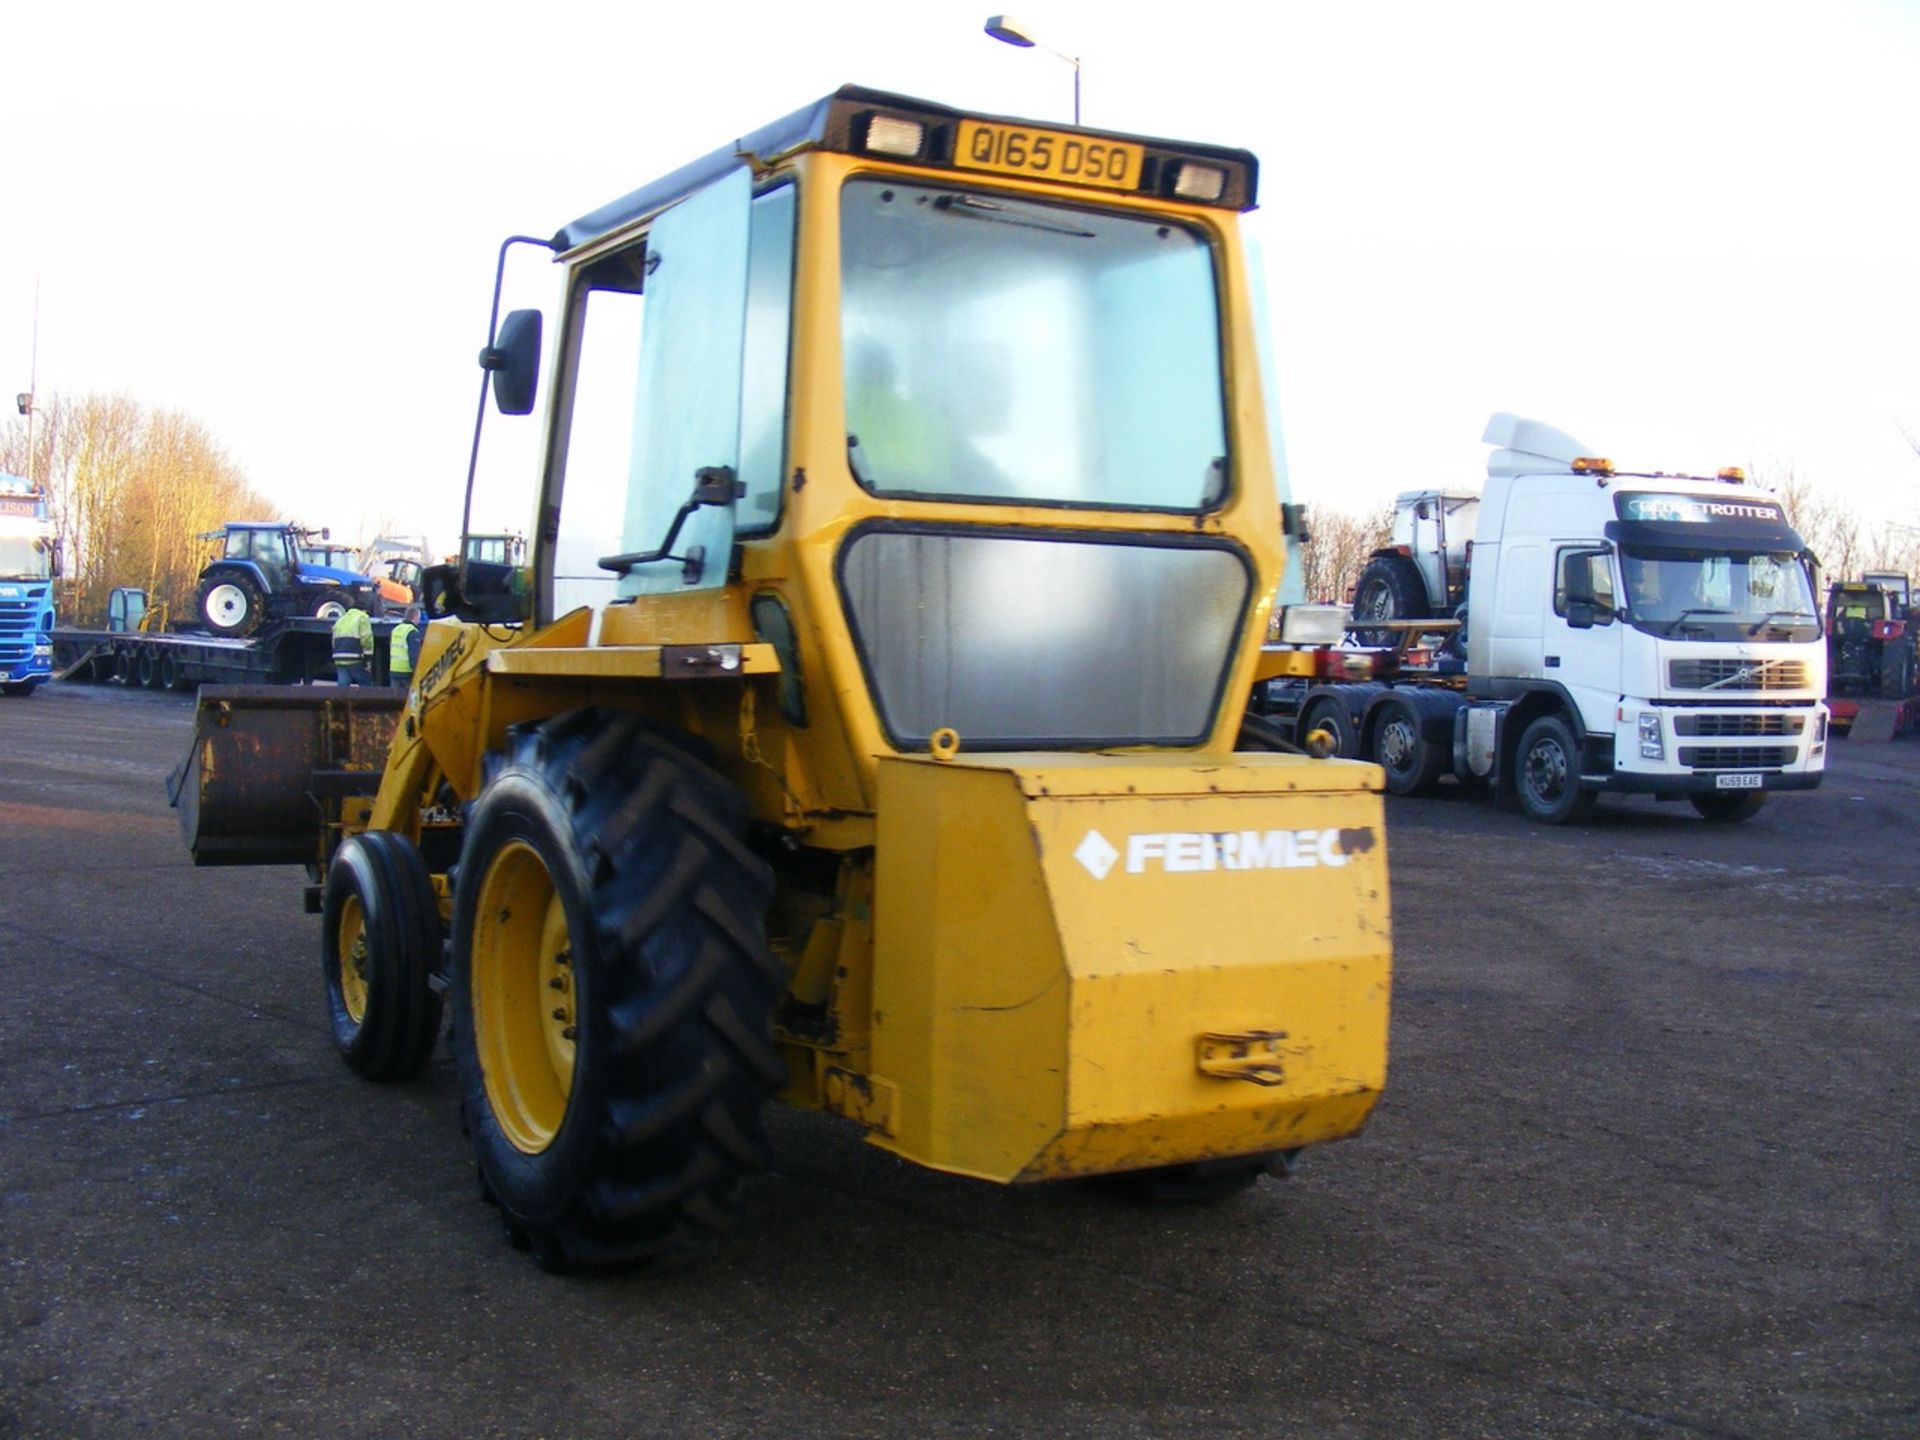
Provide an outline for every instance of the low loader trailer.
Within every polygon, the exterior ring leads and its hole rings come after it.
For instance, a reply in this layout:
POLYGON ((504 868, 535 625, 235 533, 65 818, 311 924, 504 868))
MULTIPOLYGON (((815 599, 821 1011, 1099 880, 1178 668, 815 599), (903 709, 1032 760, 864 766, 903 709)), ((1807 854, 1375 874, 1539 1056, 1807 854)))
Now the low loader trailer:
POLYGON ((551 332, 550 392, 525 553, 460 555, 420 577, 430 625, 407 693, 203 688, 192 752, 172 785, 196 862, 305 865, 328 1033, 349 1068, 377 1082, 416 1074, 446 1022, 467 1146, 509 1236, 552 1269, 625 1263, 700 1239, 726 1222, 740 1177, 768 1161, 761 1109, 771 1099, 836 1114, 906 1161, 999 1184, 1116 1176, 1163 1196, 1217 1196, 1287 1171, 1305 1148, 1359 1134, 1385 1084, 1391 940, 1379 769, 1299 753, 1246 715, 1284 564, 1281 473, 1264 403, 1254 281, 1237 227, 1257 195, 1257 161, 1245 151, 989 116, 848 86, 528 244, 561 267, 562 302, 490 322, 481 363, 501 415, 531 415, 551 332))
MULTIPOLYGON (((331 652, 331 620, 290 618, 268 623, 261 631, 247 637, 225 637, 190 631, 56 628, 51 635, 54 677, 61 680, 105 682, 182 692, 204 685, 308 685, 335 679, 331 652)), ((387 684, 388 639, 396 621, 375 619, 374 683, 387 684)))

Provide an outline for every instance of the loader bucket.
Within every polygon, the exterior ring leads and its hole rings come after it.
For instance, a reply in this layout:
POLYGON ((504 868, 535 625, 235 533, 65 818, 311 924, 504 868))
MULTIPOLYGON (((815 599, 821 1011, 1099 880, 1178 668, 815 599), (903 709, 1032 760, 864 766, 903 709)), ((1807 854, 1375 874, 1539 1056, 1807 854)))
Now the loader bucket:
POLYGON ((337 818, 342 798, 374 794, 406 695, 399 691, 260 686, 208 687, 200 688, 191 752, 169 779, 169 799, 176 809, 196 866, 295 864, 323 861, 325 826, 337 818))

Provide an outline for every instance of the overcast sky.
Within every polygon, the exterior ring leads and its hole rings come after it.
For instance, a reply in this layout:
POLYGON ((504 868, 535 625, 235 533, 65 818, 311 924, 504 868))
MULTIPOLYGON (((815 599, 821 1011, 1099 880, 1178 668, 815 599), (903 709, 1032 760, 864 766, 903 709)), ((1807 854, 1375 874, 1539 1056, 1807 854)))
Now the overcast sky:
MULTIPOLYGON (((1283 420, 1295 496, 1321 506, 1363 507, 1412 485, 1477 481, 1490 411, 1530 413, 1635 468, 1797 470, 1882 520, 1920 523, 1920 387, 1920 0, 1389 4, 1030 1, 1012 12, 1052 46, 1082 56, 1087 124, 1248 147, 1261 157, 1261 211, 1248 222, 1266 248, 1283 420)), ((541 233, 849 80, 997 113, 1068 119, 1071 71, 1046 53, 1001 46, 981 33, 989 7, 945 0, 549 7, 338 0, 323 6, 63 0, 7 7, 0 107, 0 392, 28 387, 35 278, 40 279, 39 392, 117 391, 198 416, 265 491, 301 521, 355 534, 381 516, 450 548, 458 521, 495 247, 508 232, 541 233)), ((475 528, 525 528, 534 483, 504 432, 479 502, 475 528)), ((551 269, 528 261, 520 291, 545 299, 551 269)))

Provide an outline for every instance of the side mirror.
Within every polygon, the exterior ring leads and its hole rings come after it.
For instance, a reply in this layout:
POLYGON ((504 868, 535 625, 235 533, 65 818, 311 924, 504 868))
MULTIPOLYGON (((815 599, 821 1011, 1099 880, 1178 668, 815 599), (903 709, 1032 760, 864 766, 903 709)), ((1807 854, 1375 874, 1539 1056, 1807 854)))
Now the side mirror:
POLYGON ((64 571, 64 548, 63 541, 59 538, 55 538, 51 543, 50 566, 50 578, 62 578, 64 571))
POLYGON ((1569 599, 1566 604, 1565 618, 1569 628, 1584 629, 1594 628, 1597 618, 1597 608, 1593 601, 1569 599))
POLYGON ((493 624, 518 624, 527 618, 526 598, 521 588, 518 568, 497 562, 469 561, 466 566, 466 586, 462 590, 459 564, 434 565, 422 571, 417 601, 428 619, 452 617, 468 623, 493 624))
POLYGON ((490 373, 496 407, 504 415, 526 415, 532 411, 536 400, 542 336, 542 316, 541 311, 528 309, 510 312, 501 323, 494 344, 480 352, 480 366, 490 373))

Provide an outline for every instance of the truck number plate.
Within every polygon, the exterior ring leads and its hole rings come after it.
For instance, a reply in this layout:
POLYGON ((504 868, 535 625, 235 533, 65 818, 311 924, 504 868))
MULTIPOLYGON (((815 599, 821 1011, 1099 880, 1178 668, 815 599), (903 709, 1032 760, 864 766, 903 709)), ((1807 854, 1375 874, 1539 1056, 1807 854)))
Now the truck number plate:
POLYGON ((1047 130, 965 120, 960 122, 954 164, 966 168, 1116 190, 1132 190, 1138 187, 1144 160, 1144 146, 1047 130))
POLYGON ((1757 773, 1727 773, 1717 775, 1715 781, 1716 788, 1724 790, 1735 789, 1761 789, 1763 784, 1762 776, 1757 773))

